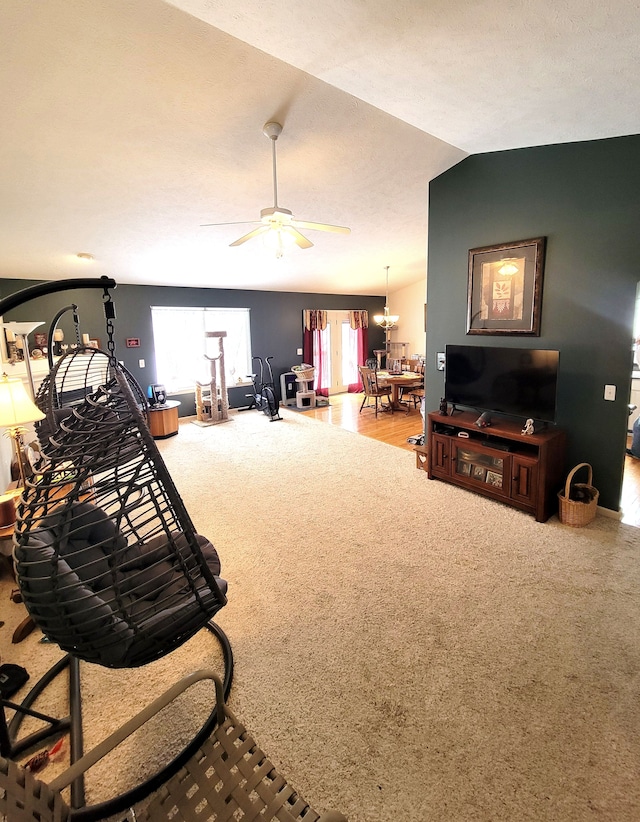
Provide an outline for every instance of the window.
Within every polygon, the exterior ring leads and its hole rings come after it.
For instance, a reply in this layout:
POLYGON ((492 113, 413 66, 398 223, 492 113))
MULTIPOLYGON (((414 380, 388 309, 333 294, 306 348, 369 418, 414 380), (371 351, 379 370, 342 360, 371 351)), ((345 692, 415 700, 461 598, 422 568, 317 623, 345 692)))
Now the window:
POLYGON ((217 339, 205 339, 205 331, 226 331, 228 335, 224 339, 224 353, 227 387, 250 383, 251 363, 250 310, 246 308, 180 308, 151 306, 154 339, 157 381, 172 393, 195 390, 195 382, 208 382, 210 377, 210 365, 205 356, 216 356, 218 352, 217 339))

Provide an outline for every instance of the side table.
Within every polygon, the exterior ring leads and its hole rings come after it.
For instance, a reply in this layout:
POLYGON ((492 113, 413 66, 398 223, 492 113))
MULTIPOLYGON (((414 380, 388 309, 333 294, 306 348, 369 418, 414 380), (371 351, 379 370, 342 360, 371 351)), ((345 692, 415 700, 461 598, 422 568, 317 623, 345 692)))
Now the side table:
POLYGON ((154 439, 164 439, 178 434, 179 420, 178 409, 181 401, 167 400, 162 406, 149 407, 148 411, 149 429, 154 439))
POLYGON ((4 569, 5 567, 10 573, 12 569, 13 532, 14 534, 15 523, 11 524, 12 525, 0 527, 0 567, 4 569))
POLYGON ((7 567, 10 572, 13 572, 12 560, 13 538, 16 517, 15 512, 15 504, 23 489, 21 487, 7 490, 4 494, 0 496, 0 562, 7 567))

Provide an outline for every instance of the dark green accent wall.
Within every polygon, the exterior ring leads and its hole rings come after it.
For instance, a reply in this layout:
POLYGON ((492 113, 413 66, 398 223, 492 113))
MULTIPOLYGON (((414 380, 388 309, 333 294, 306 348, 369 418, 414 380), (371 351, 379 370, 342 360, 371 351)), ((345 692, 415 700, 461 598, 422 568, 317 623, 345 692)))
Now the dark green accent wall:
MULTIPOLYGON (((302 347, 302 311, 309 308, 333 310, 364 309, 372 316, 383 311, 384 296, 340 295, 217 289, 126 285, 116 286, 112 296, 116 305, 115 338, 117 356, 133 374, 144 390, 151 383, 156 382, 154 353, 150 306, 240 307, 249 308, 251 313, 252 354, 264 357, 273 355, 272 366, 278 390, 280 374, 290 370, 292 365, 302 362, 302 357, 296 355, 296 350, 302 347), (140 348, 126 348, 126 338, 140 338, 140 348), (138 359, 144 359, 147 365, 143 370, 138 367, 138 359)), ((100 339, 102 347, 106 348, 106 335, 101 289, 88 289, 63 292, 38 298, 8 313, 3 320, 45 320, 44 332, 59 309, 72 303, 78 304, 81 331, 100 339)), ((4 297, 28 286, 35 285, 35 281, 13 280, 0 280, 0 296, 4 297)), ((230 407, 240 407, 247 404, 246 395, 248 387, 229 388, 230 407)), ((384 348, 384 333, 373 324, 369 329, 369 349, 384 348)), ((65 342, 73 342, 75 337, 71 312, 67 312, 58 323, 65 333, 65 342)), ((181 417, 195 414, 194 394, 176 396, 183 402, 180 409, 181 417)), ((180 346, 180 329, 176 328, 175 345, 180 346)))
POLYGON ((427 409, 436 410, 444 390, 443 374, 435 369, 436 352, 443 351, 446 343, 559 349, 560 371, 558 395, 558 424, 569 433, 568 469, 580 462, 591 463, 602 506, 618 511, 624 462, 630 382, 633 318, 636 286, 640 278, 640 135, 605 140, 531 148, 472 156, 435 179, 430 185, 427 346, 427 409), (547 244, 540 337, 466 336, 468 249, 546 235, 547 244), (617 385, 616 402, 603 400, 605 383, 617 385))

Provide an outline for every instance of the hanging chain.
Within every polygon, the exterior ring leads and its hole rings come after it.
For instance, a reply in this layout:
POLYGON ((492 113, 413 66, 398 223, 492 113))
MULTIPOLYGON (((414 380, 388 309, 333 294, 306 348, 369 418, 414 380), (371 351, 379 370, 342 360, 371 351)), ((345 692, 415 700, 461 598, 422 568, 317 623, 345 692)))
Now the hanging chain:
POLYGON ((73 319, 75 330, 75 341, 78 350, 81 346, 79 323, 78 306, 72 303, 73 319))
POLYGON ((108 288, 105 286, 103 295, 104 311, 105 315, 107 335, 108 339, 107 344, 107 349, 109 353, 112 365, 116 365, 114 334, 114 323, 113 321, 116 317, 115 307, 108 288))

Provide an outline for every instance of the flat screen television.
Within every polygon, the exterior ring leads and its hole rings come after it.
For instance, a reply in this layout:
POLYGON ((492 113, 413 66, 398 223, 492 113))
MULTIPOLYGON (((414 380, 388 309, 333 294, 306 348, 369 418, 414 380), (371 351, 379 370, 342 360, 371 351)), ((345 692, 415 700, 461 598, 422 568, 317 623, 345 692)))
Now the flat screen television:
POLYGON ((459 345, 447 345, 445 360, 445 398, 447 402, 459 406, 551 423, 555 423, 559 352, 555 350, 523 349, 517 348, 459 345))

